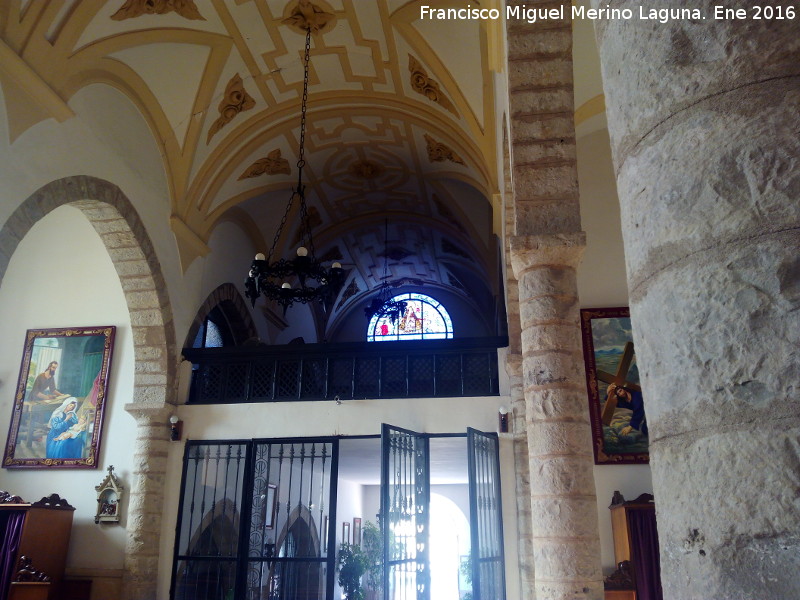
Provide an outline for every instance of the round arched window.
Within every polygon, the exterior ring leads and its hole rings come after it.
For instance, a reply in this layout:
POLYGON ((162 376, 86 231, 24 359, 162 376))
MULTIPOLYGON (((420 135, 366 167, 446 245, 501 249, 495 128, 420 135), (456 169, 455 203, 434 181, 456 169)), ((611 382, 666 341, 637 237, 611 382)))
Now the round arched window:
POLYGON ((414 293, 405 293, 393 297, 390 301, 406 301, 405 313, 393 322, 388 316, 373 316, 369 323, 367 331, 367 341, 386 341, 428 339, 448 339, 453 338, 453 331, 452 322, 446 309, 442 304, 430 296, 414 293))

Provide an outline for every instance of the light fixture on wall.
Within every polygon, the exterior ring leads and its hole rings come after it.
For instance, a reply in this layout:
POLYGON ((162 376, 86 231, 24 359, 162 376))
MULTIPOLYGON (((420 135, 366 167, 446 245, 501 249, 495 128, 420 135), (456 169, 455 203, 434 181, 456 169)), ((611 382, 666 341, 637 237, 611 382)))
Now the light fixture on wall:
POLYGON ((498 423, 499 433, 509 433, 509 416, 508 409, 504 406, 500 406, 498 413, 498 423))
POLYGON ((388 281, 388 220, 385 220, 384 235, 384 262, 382 280, 377 298, 376 296, 365 309, 365 314, 369 319, 374 316, 381 317, 388 317, 393 325, 405 313, 407 302, 403 301, 393 300, 388 281))
POLYGON ((305 44, 303 92, 301 106, 300 133, 297 167, 298 179, 296 188, 292 189, 285 212, 276 232, 269 254, 258 253, 252 263, 245 284, 245 294, 254 306, 260 295, 277 302, 283 307, 284 316, 288 307, 298 302, 304 304, 319 300, 328 313, 344 282, 345 275, 340 262, 333 262, 330 268, 325 268, 316 257, 311 228, 309 220, 302 174, 305 165, 304 152, 308 90, 311 29, 307 29, 305 44), (293 259, 273 259, 275 250, 295 200, 299 206, 300 228, 300 244, 293 259))
POLYGON ((182 421, 179 420, 178 416, 173 414, 169 418, 170 441, 180 441, 182 436, 182 421))

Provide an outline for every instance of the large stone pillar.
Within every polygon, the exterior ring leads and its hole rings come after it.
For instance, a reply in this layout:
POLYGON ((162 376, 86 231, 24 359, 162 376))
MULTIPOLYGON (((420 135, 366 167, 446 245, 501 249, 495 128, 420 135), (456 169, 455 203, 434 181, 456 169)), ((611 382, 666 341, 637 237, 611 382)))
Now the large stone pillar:
MULTIPOLYGON (((511 263, 518 287, 525 421, 527 432, 536 599, 541 600, 602 599, 603 590, 593 464, 580 335, 576 269, 585 245, 580 222, 575 143, 570 2, 547 2, 546 9, 564 5, 564 19, 529 23, 515 18, 507 21, 509 104, 514 220, 510 248, 511 263)), ((526 4, 516 0, 507 1, 510 6, 526 4)))
POLYGON ((131 489, 129 495, 127 534, 123 596, 124 600, 146 600, 156 598, 156 577, 159 568, 161 526, 166 478, 167 455, 169 443, 168 418, 175 406, 167 404, 156 404, 132 403, 125 406, 126 410, 135 417, 137 424, 131 489))
MULTIPOLYGON (((744 19, 715 20, 712 2, 670 1, 668 6, 700 10, 702 19, 671 18, 665 23, 638 19, 638 2, 611 2, 612 8, 633 8, 637 18, 596 22, 621 209, 634 338, 645 395, 660 544, 664 598, 689 599, 800 598, 800 266, 800 14, 789 20, 757 20, 753 2, 728 2, 725 7, 743 9, 744 19)), ((797 3, 774 3, 785 9, 797 3)))
POLYGON ((600 565, 597 508, 593 475, 593 464, 579 325, 579 305, 577 296, 576 269, 585 245, 583 233, 573 234, 516 237, 512 239, 512 265, 519 281, 523 358, 523 380, 526 408, 536 585, 536 597, 540 600, 575 599, 599 599, 604 596, 600 565))

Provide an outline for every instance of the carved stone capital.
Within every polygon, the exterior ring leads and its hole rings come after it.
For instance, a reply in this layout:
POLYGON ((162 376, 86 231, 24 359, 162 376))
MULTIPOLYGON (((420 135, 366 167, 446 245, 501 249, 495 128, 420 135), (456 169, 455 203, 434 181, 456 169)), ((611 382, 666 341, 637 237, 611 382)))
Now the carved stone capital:
POLYGON ((165 428, 168 418, 176 409, 175 405, 165 403, 155 404, 138 403, 137 402, 125 404, 125 410, 134 417, 139 425, 145 425, 155 422, 164 424, 165 428))
POLYGON ((519 280, 524 272, 532 267, 544 265, 577 268, 586 246, 586 237, 584 232, 579 232, 525 236, 515 236, 510 238, 511 264, 515 277, 519 280))
POLYGON ((509 352, 506 357, 506 372, 511 377, 522 377, 522 373, 523 359, 521 354, 509 352))

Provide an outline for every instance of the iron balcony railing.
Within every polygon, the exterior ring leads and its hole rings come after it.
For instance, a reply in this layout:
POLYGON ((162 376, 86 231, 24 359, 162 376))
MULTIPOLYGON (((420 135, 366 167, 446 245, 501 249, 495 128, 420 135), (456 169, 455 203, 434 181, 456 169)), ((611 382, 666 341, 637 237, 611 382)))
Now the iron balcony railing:
POLYGON ((189 402, 194 404, 385 398, 499 396, 497 348, 507 346, 507 337, 490 338, 337 344, 318 344, 237 348, 183 349, 183 356, 194 364, 189 402))

